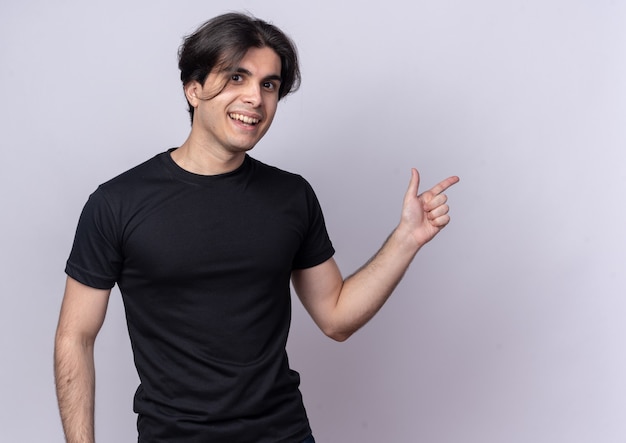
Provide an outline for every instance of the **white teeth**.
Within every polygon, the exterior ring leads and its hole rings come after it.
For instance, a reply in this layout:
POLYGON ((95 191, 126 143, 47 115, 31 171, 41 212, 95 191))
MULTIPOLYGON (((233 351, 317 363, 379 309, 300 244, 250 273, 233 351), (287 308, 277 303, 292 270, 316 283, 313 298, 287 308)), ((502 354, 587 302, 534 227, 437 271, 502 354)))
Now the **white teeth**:
POLYGON ((241 114, 232 113, 228 115, 231 117, 230 118, 241 121, 247 124, 256 124, 260 121, 258 119, 242 115, 241 114))

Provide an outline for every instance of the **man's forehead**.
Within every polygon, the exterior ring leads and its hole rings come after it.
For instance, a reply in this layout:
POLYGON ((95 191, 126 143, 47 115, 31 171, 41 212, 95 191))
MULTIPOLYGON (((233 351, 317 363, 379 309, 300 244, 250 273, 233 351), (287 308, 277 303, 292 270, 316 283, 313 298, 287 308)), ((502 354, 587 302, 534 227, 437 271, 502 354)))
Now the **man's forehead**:
POLYGON ((227 73, 238 72, 250 75, 258 75, 262 71, 266 71, 261 75, 267 75, 280 76, 282 67, 282 62, 275 50, 266 46, 260 48, 256 47, 249 47, 242 56, 236 58, 231 56, 222 57, 222 61, 216 65, 215 70, 227 73))

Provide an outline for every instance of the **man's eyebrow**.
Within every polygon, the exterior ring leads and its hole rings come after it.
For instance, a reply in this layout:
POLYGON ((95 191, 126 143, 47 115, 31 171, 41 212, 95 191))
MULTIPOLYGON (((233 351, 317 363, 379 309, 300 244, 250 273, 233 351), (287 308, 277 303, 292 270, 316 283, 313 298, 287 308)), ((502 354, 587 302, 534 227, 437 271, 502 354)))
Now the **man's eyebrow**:
POLYGON ((233 72, 244 74, 250 76, 252 75, 251 71, 248 70, 244 68, 240 67, 237 67, 233 72))
POLYGON ((266 82, 268 80, 274 80, 280 82, 282 82, 282 77, 280 75, 274 74, 275 75, 270 75, 265 78, 266 82))
MULTIPOLYGON (((283 80, 280 75, 276 74, 272 74, 267 76, 262 80, 266 81, 273 80, 280 82, 283 80)), ((252 76, 252 72, 244 68, 240 67, 239 67, 233 72, 244 74, 248 76, 252 76)))

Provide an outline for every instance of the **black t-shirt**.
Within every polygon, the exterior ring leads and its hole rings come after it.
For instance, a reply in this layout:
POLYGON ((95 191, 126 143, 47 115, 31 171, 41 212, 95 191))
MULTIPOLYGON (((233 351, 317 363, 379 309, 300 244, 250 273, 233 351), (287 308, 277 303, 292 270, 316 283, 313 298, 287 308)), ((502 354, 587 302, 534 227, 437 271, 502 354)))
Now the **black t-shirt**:
POLYGON ((241 166, 233 172, 214 176, 195 175, 182 169, 165 152, 100 186, 90 197, 82 213, 66 271, 74 279, 94 288, 110 288, 117 282, 122 294, 135 362, 141 382, 135 397, 140 442, 296 442, 305 438, 310 431, 299 390, 299 375, 290 369, 285 349, 291 318, 290 275, 293 269, 312 267, 330 258, 334 253, 315 194, 304 178, 266 165, 247 156, 241 166))

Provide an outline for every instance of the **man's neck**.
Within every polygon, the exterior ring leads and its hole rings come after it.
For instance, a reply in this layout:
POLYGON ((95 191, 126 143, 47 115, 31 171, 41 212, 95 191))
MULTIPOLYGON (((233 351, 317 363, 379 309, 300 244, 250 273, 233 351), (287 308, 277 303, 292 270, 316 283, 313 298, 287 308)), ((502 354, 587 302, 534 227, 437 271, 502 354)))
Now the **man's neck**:
POLYGON ((208 147, 195 143, 191 139, 187 139, 185 143, 171 153, 171 156, 175 163, 183 169, 194 174, 205 175, 216 175, 230 172, 238 168, 243 162, 245 158, 245 151, 233 153, 213 150, 208 147))

